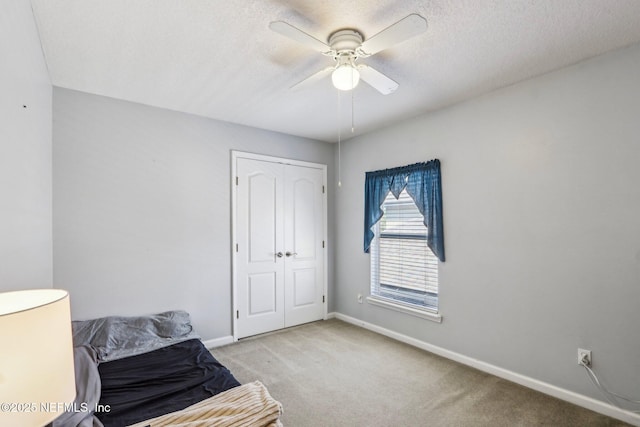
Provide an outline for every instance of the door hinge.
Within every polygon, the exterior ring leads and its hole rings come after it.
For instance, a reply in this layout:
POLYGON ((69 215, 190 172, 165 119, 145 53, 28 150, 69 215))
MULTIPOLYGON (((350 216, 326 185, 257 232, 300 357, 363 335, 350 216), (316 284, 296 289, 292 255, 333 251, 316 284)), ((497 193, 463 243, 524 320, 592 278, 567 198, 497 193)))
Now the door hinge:
POLYGON ((324 195, 325 191, 325 187, 323 184, 322 188, 322 192, 324 195))
POLYGON ((323 294, 323 297, 322 302, 325 303, 325 297, 323 294))
POLYGON ((237 310, 236 313, 236 318, 239 319, 239 310, 237 310))
POLYGON ((240 185, 239 184, 239 178, 237 175, 235 179, 236 186, 240 185))
POLYGON ((239 250, 239 245, 236 243, 235 247, 236 245, 236 252, 240 251, 239 250))
POLYGON ((322 248, 325 248, 325 242, 323 239, 322 244, 322 248))

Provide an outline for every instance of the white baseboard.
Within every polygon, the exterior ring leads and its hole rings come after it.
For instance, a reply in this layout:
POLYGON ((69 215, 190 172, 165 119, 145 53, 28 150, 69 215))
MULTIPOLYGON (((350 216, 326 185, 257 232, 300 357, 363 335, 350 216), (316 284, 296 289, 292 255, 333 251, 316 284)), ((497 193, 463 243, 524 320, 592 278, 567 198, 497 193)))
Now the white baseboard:
POLYGON ((229 344, 234 343, 233 336, 229 335, 231 336, 227 336, 203 341, 203 343, 207 349, 218 347, 229 344))
POLYGON ((640 426, 640 415, 618 408, 603 402, 517 373, 428 343, 352 317, 336 312, 328 313, 327 319, 335 318, 366 329, 455 361, 532 389, 591 410, 626 422, 636 426, 640 426))

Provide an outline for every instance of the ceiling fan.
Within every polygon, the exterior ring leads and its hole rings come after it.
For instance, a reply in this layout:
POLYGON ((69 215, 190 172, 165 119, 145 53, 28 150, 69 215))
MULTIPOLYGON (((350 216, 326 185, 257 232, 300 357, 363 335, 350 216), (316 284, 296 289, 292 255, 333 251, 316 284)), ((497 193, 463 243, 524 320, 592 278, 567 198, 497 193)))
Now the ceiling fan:
POLYGON ((426 31, 427 27, 427 20, 418 14, 411 14, 365 40, 361 33, 354 29, 349 28, 338 30, 330 34, 326 43, 283 21, 274 21, 269 24, 269 28, 274 31, 334 59, 335 64, 319 71, 291 87, 297 89, 319 80, 330 74, 335 87, 340 90, 351 90, 357 86, 360 78, 381 93, 385 95, 392 93, 398 88, 398 83, 368 65, 357 63, 358 59, 368 57, 426 31))

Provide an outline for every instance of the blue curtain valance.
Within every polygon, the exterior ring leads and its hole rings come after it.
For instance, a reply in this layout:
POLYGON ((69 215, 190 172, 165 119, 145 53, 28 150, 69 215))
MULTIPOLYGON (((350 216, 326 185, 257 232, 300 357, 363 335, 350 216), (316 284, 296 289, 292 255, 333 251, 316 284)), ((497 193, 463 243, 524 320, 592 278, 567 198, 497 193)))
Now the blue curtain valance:
POLYGON ((374 234, 372 228, 380 219, 384 215, 381 206, 390 191, 397 199, 404 188, 411 197, 424 217, 424 223, 427 228, 427 244, 439 260, 445 262, 442 205, 440 162, 437 158, 431 161, 395 168, 375 171, 366 173, 365 190, 364 252, 368 253, 374 234))

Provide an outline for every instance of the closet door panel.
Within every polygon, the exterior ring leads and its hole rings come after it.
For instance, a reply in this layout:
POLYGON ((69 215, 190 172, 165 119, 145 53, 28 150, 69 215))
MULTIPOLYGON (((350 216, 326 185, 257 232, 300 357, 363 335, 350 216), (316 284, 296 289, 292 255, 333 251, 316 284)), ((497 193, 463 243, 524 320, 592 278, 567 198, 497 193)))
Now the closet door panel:
POLYGON ((284 210, 285 218, 285 244, 286 250, 285 275, 285 326, 287 327, 322 319, 324 312, 323 294, 324 290, 323 273, 324 269, 323 238, 323 172, 319 169, 288 165, 285 170, 284 186, 285 190, 284 210))
POLYGON ((237 252, 236 257, 236 294, 237 298, 236 309, 237 334, 239 338, 279 329, 284 327, 284 261, 277 255, 283 246, 283 165, 241 158, 237 160, 236 219, 237 252))

